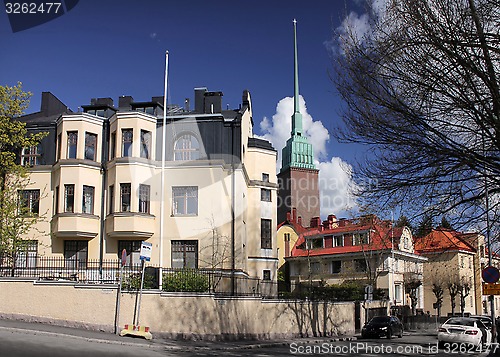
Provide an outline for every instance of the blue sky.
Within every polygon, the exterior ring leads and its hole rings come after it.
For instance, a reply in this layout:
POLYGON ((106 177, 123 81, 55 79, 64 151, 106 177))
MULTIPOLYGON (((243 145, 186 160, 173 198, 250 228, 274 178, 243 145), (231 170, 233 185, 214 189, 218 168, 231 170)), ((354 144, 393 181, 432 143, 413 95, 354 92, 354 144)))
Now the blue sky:
MULTIPOLYGON (((280 127, 280 115, 286 115, 290 103, 283 98, 293 96, 293 19, 297 18, 298 36, 300 91, 311 119, 311 135, 320 134, 318 139, 312 138, 313 144, 325 147, 318 152, 318 165, 335 178, 338 163, 351 163, 360 151, 359 147, 338 143, 331 134, 336 126, 340 124, 339 112, 340 102, 328 75, 331 64, 326 42, 332 40, 332 32, 359 1, 316 0, 312 1, 225 1, 81 0, 75 8, 59 18, 28 30, 12 33, 6 13, 0 14, 0 39, 2 46, 0 61, 1 84, 13 85, 19 80, 33 95, 29 112, 39 111, 41 91, 50 91, 74 111, 95 97, 111 97, 116 101, 119 95, 132 95, 136 101, 144 101, 163 94, 164 66, 164 52, 169 50, 169 102, 182 105, 186 97, 193 99, 193 87, 206 86, 210 90, 222 91, 224 107, 236 108, 241 102, 242 91, 247 88, 252 96, 255 132, 274 141, 279 132, 289 133, 289 129, 280 127), (263 119, 267 126, 260 126, 263 119)), ((325 215, 337 207, 322 207, 325 215)), ((324 195, 333 193, 326 189, 324 195)))

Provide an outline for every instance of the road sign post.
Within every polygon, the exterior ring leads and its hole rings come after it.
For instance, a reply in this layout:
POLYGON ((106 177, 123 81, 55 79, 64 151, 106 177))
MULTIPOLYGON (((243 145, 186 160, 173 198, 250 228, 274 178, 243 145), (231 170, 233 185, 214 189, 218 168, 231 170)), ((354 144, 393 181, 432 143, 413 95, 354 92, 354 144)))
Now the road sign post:
POLYGON ((139 325, 140 308, 142 296, 143 287, 144 281, 145 265, 145 261, 150 261, 152 248, 152 244, 147 242, 142 242, 141 245, 140 255, 140 259, 142 264, 140 291, 139 296, 139 300, 137 310, 137 319, 136 324, 139 325))
POLYGON ((121 260, 119 276, 119 283, 117 291, 116 305, 115 318, 115 334, 119 334, 119 325, 120 305, 122 288, 123 272, 123 268, 126 263, 127 256, 125 248, 124 250, 123 248, 121 256, 121 260))
POLYGON ((142 295, 143 286, 144 282, 145 264, 146 261, 150 261, 152 248, 152 243, 142 241, 141 246, 140 254, 141 266, 141 278, 140 287, 138 293, 136 293, 136 300, 134 308, 133 326, 125 325, 125 329, 120 332, 121 336, 129 335, 140 336, 150 340, 153 337, 149 331, 149 327, 141 327, 139 324, 140 307, 142 295))

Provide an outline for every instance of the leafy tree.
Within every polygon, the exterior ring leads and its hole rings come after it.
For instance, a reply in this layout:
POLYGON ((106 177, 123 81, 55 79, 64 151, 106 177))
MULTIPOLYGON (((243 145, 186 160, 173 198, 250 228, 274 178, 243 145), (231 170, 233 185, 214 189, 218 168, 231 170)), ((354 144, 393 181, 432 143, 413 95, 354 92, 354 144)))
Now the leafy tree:
POLYGON ((15 86, 0 86, 0 189, 4 189, 7 183, 7 176, 11 174, 14 175, 26 176, 26 170, 17 161, 17 154, 25 147, 36 146, 47 133, 40 133, 29 135, 26 128, 26 123, 16 120, 19 116, 23 115, 24 111, 28 106, 31 93, 22 91, 22 85, 20 82, 15 86))
POLYGON ((10 265, 14 269, 19 252, 25 249, 26 243, 25 239, 29 232, 36 232, 35 224, 44 217, 43 212, 33 212, 27 204, 22 202, 20 194, 29 182, 28 170, 17 162, 17 156, 24 147, 36 146, 47 133, 28 134, 25 123, 16 120, 28 106, 30 93, 24 92, 20 82, 15 86, 0 86, 0 259, 4 265, 10 265))
MULTIPOLYGON (((498 0, 390 0, 382 2, 369 0, 373 5, 368 11, 365 26, 359 26, 359 21, 349 21, 349 16, 335 34, 340 50, 336 51, 333 58, 334 69, 332 79, 346 104, 343 111, 344 126, 335 132, 341 141, 367 144, 373 149, 367 163, 354 168, 360 195, 367 203, 384 207, 407 203, 405 209, 422 210, 433 216, 449 213, 454 225, 468 223, 484 217, 486 195, 500 193, 500 32, 500 8, 498 0), (360 32, 365 27, 369 30, 360 32)), ((488 208, 496 212, 500 201, 496 200, 488 208)))

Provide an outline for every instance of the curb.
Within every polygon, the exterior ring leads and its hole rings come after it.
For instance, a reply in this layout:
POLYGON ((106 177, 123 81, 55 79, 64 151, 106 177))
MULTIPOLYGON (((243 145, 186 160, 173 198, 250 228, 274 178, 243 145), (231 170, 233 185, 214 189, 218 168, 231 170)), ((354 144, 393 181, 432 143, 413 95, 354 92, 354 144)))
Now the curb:
POLYGON ((145 348, 143 347, 154 348, 158 348, 158 347, 170 349, 182 349, 178 346, 172 346, 156 344, 140 343, 135 343, 124 341, 120 341, 104 339, 85 337, 68 334, 28 329, 7 327, 0 326, 0 331, 6 331, 37 335, 43 335, 57 337, 66 337, 89 342, 111 344, 138 347, 145 348))

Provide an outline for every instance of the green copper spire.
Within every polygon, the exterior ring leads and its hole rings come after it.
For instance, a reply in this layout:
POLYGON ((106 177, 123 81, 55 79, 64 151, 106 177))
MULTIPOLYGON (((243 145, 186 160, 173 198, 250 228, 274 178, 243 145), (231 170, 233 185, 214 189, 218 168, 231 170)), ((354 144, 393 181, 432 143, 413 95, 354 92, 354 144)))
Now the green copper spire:
POLYGON ((294 28, 294 112, 292 116, 292 125, 291 136, 287 141, 286 145, 282 150, 282 163, 281 172, 291 167, 316 170, 313 157, 313 146, 308 142, 306 137, 302 135, 302 116, 299 110, 299 90, 298 67, 298 53, 297 48, 296 25, 297 22, 294 18, 293 22, 294 28))
POLYGON ((299 110, 299 90, 298 67, 298 55, 297 46, 296 27, 297 22, 294 18, 293 22, 294 28, 294 113, 292 117, 292 130, 291 135, 302 135, 302 116, 299 110))

